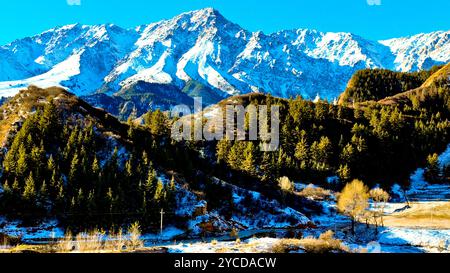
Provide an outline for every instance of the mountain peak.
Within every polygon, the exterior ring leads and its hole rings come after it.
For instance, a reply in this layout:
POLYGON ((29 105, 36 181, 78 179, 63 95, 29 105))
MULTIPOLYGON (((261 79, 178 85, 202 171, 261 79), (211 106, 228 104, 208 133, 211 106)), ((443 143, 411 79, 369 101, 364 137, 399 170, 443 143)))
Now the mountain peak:
POLYGON ((208 8, 198 9, 200 10, 195 10, 189 13, 197 15, 203 17, 215 17, 222 16, 220 12, 217 10, 211 7, 206 7, 208 8))
POLYGON ((224 22, 228 23, 229 21, 217 10, 213 8, 210 7, 202 9, 196 10, 189 12, 184 13, 174 18, 178 19, 182 18, 186 18, 186 17, 190 19, 191 23, 199 23, 208 24, 220 22, 224 22))

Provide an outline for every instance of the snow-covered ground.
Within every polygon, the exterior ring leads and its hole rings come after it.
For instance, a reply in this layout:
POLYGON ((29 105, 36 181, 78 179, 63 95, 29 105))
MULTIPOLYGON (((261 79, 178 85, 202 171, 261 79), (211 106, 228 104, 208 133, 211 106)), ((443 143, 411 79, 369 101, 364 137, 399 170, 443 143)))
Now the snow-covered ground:
POLYGON ((379 234, 378 242, 381 246, 381 250, 385 252, 397 252, 400 248, 404 250, 408 250, 411 252, 443 252, 450 253, 450 229, 444 230, 425 229, 403 228, 386 228, 379 234))
MULTIPOLYGON (((419 168, 411 175, 410 180, 410 187, 406 191, 409 200, 416 201, 439 201, 450 200, 450 184, 431 184, 426 181, 424 176, 425 172, 424 168, 419 168)), ((450 164, 450 144, 445 151, 439 156, 439 164, 442 169, 450 164)), ((405 194, 399 185, 394 185, 392 188, 392 192, 402 200, 406 202, 405 194)))
POLYGON ((21 238, 22 241, 27 242, 33 242, 38 241, 42 239, 56 239, 64 237, 64 232, 58 225, 57 221, 53 220, 46 221, 36 226, 32 227, 23 227, 19 221, 10 221, 0 216, 0 233, 6 234, 10 236, 15 237, 21 238))
POLYGON ((272 246, 277 243, 281 239, 273 238, 250 238, 252 239, 245 240, 241 242, 237 241, 216 241, 192 243, 182 243, 170 245, 166 246, 170 253, 216 253, 220 252, 235 253, 258 253, 265 252, 269 251, 272 246))
POLYGON ((43 74, 23 80, 11 81, 0 82, 0 97, 10 97, 15 95, 21 90, 26 89, 30 85, 34 85, 38 86, 42 88, 46 88, 56 86, 63 87, 61 83, 68 80, 72 77, 78 75, 80 72, 80 55, 83 53, 81 52, 71 56, 66 60, 56 65, 49 71, 43 74))

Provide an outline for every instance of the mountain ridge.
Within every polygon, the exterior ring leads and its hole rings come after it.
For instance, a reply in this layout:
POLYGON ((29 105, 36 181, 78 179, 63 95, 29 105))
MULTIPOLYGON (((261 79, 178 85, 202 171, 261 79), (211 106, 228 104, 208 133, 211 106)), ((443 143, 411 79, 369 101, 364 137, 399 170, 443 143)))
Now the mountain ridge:
POLYGON ((254 92, 262 92, 285 98, 300 95, 310 100, 318 96, 331 101, 339 96, 354 73, 362 68, 383 68, 398 71, 416 71, 450 61, 450 31, 440 31, 381 41, 372 41, 355 34, 342 32, 335 33, 306 29, 284 30, 269 34, 261 32, 251 32, 228 20, 215 9, 208 8, 181 14, 173 18, 128 29, 112 24, 95 25, 91 26, 76 24, 55 28, 34 36, 15 41, 0 48, 0 96, 11 96, 32 83, 41 87, 61 86, 80 96, 87 96, 99 93, 118 95, 124 90, 140 81, 155 84, 169 85, 181 91, 191 81, 197 82, 223 97, 254 92), (417 39, 421 44, 412 44, 417 39))

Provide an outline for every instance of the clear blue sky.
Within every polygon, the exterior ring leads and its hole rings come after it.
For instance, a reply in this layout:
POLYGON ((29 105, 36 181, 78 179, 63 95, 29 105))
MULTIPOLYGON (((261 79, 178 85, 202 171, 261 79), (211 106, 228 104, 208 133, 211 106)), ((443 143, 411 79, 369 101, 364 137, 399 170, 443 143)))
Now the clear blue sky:
POLYGON ((444 0, 0 0, 0 44, 5 44, 19 38, 33 35, 56 26, 74 23, 93 24, 112 23, 125 27, 133 27, 141 24, 145 24, 172 17, 182 12, 207 7, 213 7, 219 10, 225 17, 251 31, 261 30, 268 33, 283 29, 304 28, 310 28, 325 31, 337 31, 352 32, 371 39, 382 39, 438 30, 450 30, 450 0, 444 0), (67 3, 81 1, 81 5, 71 5, 67 3), (380 6, 375 4, 381 2, 380 6))

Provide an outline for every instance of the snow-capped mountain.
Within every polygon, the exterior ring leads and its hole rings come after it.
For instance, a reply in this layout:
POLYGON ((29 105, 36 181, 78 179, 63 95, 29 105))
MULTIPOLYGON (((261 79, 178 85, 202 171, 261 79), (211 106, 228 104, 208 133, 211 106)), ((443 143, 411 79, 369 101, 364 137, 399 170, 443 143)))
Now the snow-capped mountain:
POLYGON ((311 99, 317 96, 331 100, 340 94, 355 71, 364 68, 385 68, 400 71, 415 71, 450 61, 450 31, 441 31, 385 41, 371 41, 350 33, 326 33, 305 29, 282 31, 267 35, 261 32, 252 33, 229 21, 214 9, 209 8, 182 14, 174 18, 131 29, 123 29, 114 25, 87 26, 76 24, 53 29, 33 37, 17 40, 0 48, 0 96, 11 96, 31 83, 41 87, 62 86, 81 96, 99 93, 123 95, 135 85, 144 82, 147 86, 164 84, 193 96, 185 87, 192 84, 204 87, 207 92, 212 93, 212 101, 232 95, 253 92, 268 92, 276 96, 286 97, 298 95, 311 99))

